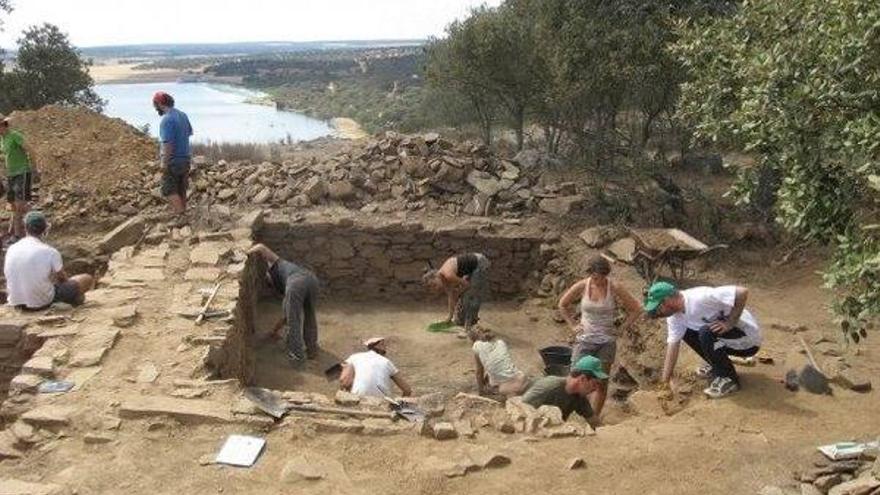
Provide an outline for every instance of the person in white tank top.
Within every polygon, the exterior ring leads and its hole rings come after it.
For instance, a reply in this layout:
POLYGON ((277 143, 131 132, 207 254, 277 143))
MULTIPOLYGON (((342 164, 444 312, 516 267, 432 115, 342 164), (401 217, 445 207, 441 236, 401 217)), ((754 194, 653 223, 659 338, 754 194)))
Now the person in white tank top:
MULTIPOLYGON (((589 260, 588 269, 590 276, 575 283, 560 298, 558 307, 562 316, 570 326, 574 343, 571 362, 576 362, 585 355, 592 355, 600 360, 605 372, 609 373, 614 362, 616 354, 616 333, 615 323, 619 308, 623 308, 626 314, 626 318, 621 326, 623 332, 628 331, 643 313, 641 305, 626 289, 612 282, 609 277, 611 268, 607 260, 599 255, 589 260), (570 308, 578 303, 580 315, 579 320, 570 308)), ((591 405, 597 416, 601 413, 607 394, 607 383, 603 383, 591 396, 591 405)))

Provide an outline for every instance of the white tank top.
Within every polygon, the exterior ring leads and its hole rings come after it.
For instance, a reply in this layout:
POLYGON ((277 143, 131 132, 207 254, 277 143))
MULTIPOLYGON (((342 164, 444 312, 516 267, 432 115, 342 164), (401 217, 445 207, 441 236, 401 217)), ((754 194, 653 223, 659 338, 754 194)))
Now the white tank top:
POLYGON ((589 344, 604 344, 612 341, 616 338, 613 333, 616 314, 616 304, 610 279, 607 286, 605 297, 596 302, 590 299, 591 282, 589 278, 580 303, 581 319, 581 331, 577 337, 577 341, 589 344))

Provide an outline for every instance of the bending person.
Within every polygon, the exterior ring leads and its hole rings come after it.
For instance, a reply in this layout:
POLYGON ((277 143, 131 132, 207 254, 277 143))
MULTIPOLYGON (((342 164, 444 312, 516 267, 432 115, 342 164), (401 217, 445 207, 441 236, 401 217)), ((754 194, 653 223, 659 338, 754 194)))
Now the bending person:
MULTIPOLYGON (((640 304, 626 289, 612 282, 609 277, 611 270, 609 262, 600 255, 591 259, 588 266, 589 276, 570 287, 561 297, 558 306, 561 314, 571 327, 575 343, 572 355, 572 363, 577 363, 580 358, 586 355, 592 355, 599 359, 606 374, 610 372, 616 356, 616 338, 615 325, 618 309, 622 307, 626 313, 626 318, 621 326, 623 332, 629 331, 642 312, 640 304), (570 308, 578 303, 581 317, 578 322, 570 308)), ((602 383, 591 398, 592 407, 597 416, 602 412, 607 395, 607 383, 602 383)))
POLYGON ((491 262, 481 253, 469 253, 448 258, 437 270, 430 270, 424 275, 423 280, 428 287, 437 292, 445 292, 447 298, 448 314, 447 321, 464 327, 467 332, 478 322, 480 309, 483 299, 487 296, 488 288, 488 270, 491 262))
POLYGON ((738 286, 698 287, 680 291, 667 282, 657 282, 650 286, 645 302, 645 311, 652 317, 667 317, 667 349, 662 378, 663 384, 667 387, 671 386, 672 375, 677 361, 682 340, 708 364, 699 368, 697 374, 711 380, 710 386, 703 391, 711 398, 721 398, 736 392, 740 387, 739 378, 729 356, 747 357, 754 356, 759 350, 762 340, 761 331, 755 318, 745 307, 748 297, 748 289, 738 286))
POLYGON ((273 333, 278 333, 282 327, 287 327, 286 342, 287 355, 292 364, 297 365, 302 363, 306 357, 316 359, 318 352, 318 329, 316 315, 316 308, 319 281, 312 271, 281 258, 263 244, 256 244, 247 253, 260 256, 268 265, 267 276, 272 286, 283 295, 283 316, 273 329, 273 333))
POLYGON ((341 388, 359 396, 385 397, 390 395, 392 383, 396 384, 404 397, 411 396, 412 391, 408 383, 404 380, 396 366, 386 357, 387 351, 384 337, 375 337, 363 342, 368 351, 353 354, 346 359, 342 366, 342 371, 339 379, 341 388))
POLYGON ((528 389, 522 397, 522 401, 536 408, 545 405, 558 407, 562 413, 563 420, 567 420, 571 413, 575 412, 584 418, 594 430, 599 426, 598 418, 592 409, 588 399, 592 394, 609 377, 602 369, 600 361, 592 356, 584 356, 572 365, 568 377, 547 376, 537 379, 528 389))
POLYGON ((33 310, 43 309, 55 302, 61 302, 77 306, 84 302, 85 294, 94 287, 94 279, 91 275, 83 274, 68 277, 64 270, 61 254, 42 240, 49 227, 46 217, 39 211, 29 211, 24 218, 26 237, 8 248, 4 264, 4 273, 6 277, 8 304, 22 309, 33 310))
POLYGON ((512 358, 506 342, 496 337, 492 331, 487 329, 473 329, 469 334, 472 341, 476 367, 475 374, 479 392, 481 395, 489 393, 494 389, 499 393, 507 397, 522 395, 530 382, 527 376, 517 368, 512 358))

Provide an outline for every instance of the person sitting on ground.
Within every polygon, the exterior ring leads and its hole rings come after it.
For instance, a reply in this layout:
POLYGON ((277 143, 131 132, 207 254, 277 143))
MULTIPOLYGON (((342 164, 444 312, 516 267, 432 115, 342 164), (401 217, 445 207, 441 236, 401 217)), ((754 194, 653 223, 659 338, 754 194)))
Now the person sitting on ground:
POLYGON ((529 380, 525 373, 519 370, 514 363, 506 342, 496 337, 492 330, 476 327, 468 334, 472 341, 476 367, 475 372, 479 392, 482 396, 494 390, 507 397, 521 395, 529 384, 529 380))
MULTIPOLYGON (((572 362, 577 362, 583 355, 592 355, 599 358, 606 374, 610 372, 616 356, 616 339, 615 324, 618 308, 622 307, 626 313, 626 318, 621 326, 621 332, 628 332, 635 322, 642 314, 641 304, 622 286, 612 282, 610 278, 611 266, 605 258, 597 256, 589 260, 588 269, 590 276, 575 283, 561 297, 558 304, 559 311, 571 328, 575 344, 572 354, 572 362), (569 308, 579 300, 580 321, 576 320, 569 308)), ((607 383, 603 383, 591 398, 591 405, 597 417, 601 414, 607 395, 607 383)))
POLYGON ((423 282, 435 292, 445 292, 447 297, 448 313, 446 321, 464 327, 466 332, 479 320, 479 312, 483 299, 487 296, 488 286, 488 271, 490 263, 487 257, 479 253, 469 253, 448 258, 439 269, 431 269, 423 276, 423 282))
POLYGON ((307 269, 280 257, 263 244, 256 244, 247 253, 258 255, 267 265, 267 276, 271 286, 283 295, 283 316, 273 329, 273 335, 277 335, 285 325, 287 329, 286 340, 287 355, 292 365, 299 365, 306 359, 316 359, 318 354, 318 328, 316 316, 316 307, 319 282, 313 272, 307 269))
POLYGON ((61 302, 76 306, 84 302, 85 294, 94 287, 94 279, 91 275, 83 274, 68 277, 64 270, 60 252, 44 242, 43 238, 50 226, 42 212, 34 210, 27 213, 24 219, 26 237, 10 246, 5 257, 4 269, 7 285, 7 299, 9 305, 28 310, 38 310, 46 308, 55 302, 61 302))
POLYGON ((571 413, 575 412, 585 419, 595 429, 598 425, 598 418, 594 413, 588 400, 592 393, 601 385, 603 380, 608 380, 608 375, 603 371, 601 361, 593 356, 588 355, 580 358, 575 364, 571 366, 569 375, 565 377, 547 376, 538 379, 530 386, 522 397, 523 402, 537 408, 543 405, 557 406, 562 412, 563 419, 567 420, 571 413))
POLYGON ((736 392, 740 387, 739 378, 729 356, 750 357, 758 353, 762 340, 761 331, 755 318, 745 307, 748 297, 748 289, 738 286, 700 287, 679 291, 671 283, 657 282, 650 286, 645 302, 645 311, 652 317, 667 317, 667 349, 661 383, 670 390, 673 372, 678 358, 681 340, 690 347, 708 364, 698 369, 698 375, 711 379, 711 385, 703 392, 711 398, 720 398, 736 392))
POLYGON ((0 146, 5 156, 7 180, 7 200, 12 207, 13 218, 9 228, 13 236, 13 241, 24 237, 25 231, 23 219, 28 210, 28 204, 32 199, 32 184, 38 182, 39 176, 36 168, 32 160, 34 156, 21 133, 11 128, 9 120, 0 114, 0 146))
POLYGON ((390 396, 392 381, 400 389, 402 396, 407 397, 413 395, 410 387, 394 364, 386 357, 387 351, 384 337, 375 337, 363 342, 368 351, 352 354, 342 363, 342 370, 339 380, 341 389, 347 390, 356 395, 363 396, 383 397, 390 396))

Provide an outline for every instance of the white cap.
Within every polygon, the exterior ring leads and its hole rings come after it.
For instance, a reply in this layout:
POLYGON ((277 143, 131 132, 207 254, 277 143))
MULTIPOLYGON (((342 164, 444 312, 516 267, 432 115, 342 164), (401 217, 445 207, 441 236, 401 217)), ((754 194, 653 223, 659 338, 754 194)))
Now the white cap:
POLYGON ((385 338, 383 337, 373 337, 369 339, 368 339, 363 342, 363 345, 368 348, 369 348, 385 340, 385 338))

